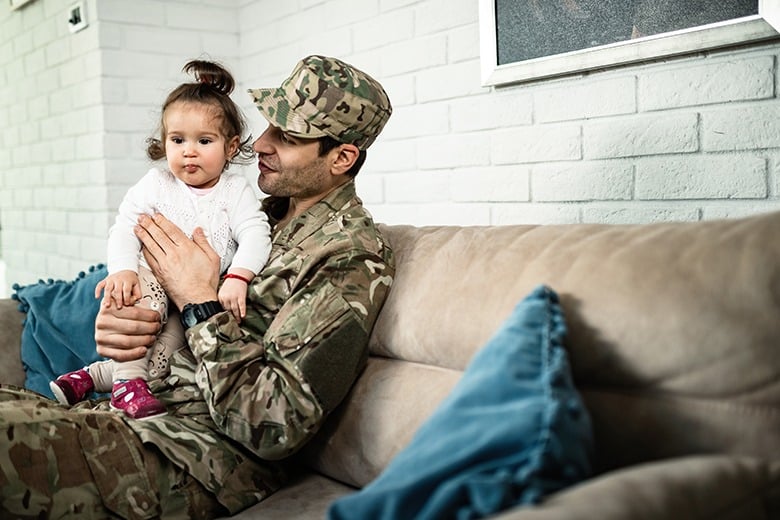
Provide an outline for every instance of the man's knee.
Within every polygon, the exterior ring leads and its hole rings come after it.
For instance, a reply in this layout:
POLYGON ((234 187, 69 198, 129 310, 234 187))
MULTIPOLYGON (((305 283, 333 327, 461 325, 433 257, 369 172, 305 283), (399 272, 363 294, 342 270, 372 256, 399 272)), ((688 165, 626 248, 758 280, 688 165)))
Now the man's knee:
POLYGON ((47 408, 33 401, 21 401, 16 403, 0 402, 0 501, 0 517, 23 518, 60 517, 68 514, 98 517, 107 516, 99 491, 94 483, 91 472, 79 447, 79 428, 77 424, 65 421, 53 420, 47 408))
POLYGON ((0 518, 24 518, 57 517, 69 514, 100 518, 115 516, 127 518, 147 518, 180 516, 184 518, 212 518, 226 513, 212 494, 188 474, 174 464, 152 445, 144 445, 122 418, 113 412, 64 407, 54 402, 24 391, 14 395, 11 402, 2 402, 4 398, 11 398, 0 390, 0 511, 0 518))

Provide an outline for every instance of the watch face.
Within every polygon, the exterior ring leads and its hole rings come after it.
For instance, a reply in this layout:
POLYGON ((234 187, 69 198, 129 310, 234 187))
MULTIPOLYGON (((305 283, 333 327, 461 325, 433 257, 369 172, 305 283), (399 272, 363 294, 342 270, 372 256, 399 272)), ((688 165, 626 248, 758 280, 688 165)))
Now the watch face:
POLYGON ((211 301, 198 304, 188 304, 183 307, 181 314, 181 320, 185 329, 193 326, 224 310, 218 301, 211 301))
POLYGON ((189 305, 184 307, 186 308, 182 311, 181 318, 185 328, 191 327, 198 323, 198 320, 195 314, 195 306, 189 305))

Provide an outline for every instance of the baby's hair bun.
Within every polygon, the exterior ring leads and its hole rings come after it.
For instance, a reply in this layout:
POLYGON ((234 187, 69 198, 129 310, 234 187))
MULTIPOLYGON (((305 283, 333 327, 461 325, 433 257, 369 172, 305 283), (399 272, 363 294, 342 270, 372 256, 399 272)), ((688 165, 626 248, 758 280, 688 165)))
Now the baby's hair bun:
POLYGON ((193 75, 198 82, 208 85, 224 95, 228 95, 233 91, 235 84, 233 77, 227 70, 220 65, 214 62, 203 60, 191 60, 181 69, 186 73, 193 75))

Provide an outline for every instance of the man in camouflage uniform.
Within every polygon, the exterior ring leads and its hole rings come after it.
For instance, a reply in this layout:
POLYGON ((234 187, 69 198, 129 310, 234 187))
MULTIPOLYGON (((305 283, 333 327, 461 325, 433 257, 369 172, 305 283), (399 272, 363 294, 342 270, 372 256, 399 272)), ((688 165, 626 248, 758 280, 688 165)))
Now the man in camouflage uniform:
MULTIPOLYGON (((285 458, 297 451, 316 433, 330 412, 341 402, 366 362, 368 337, 393 279, 392 255, 355 192, 354 180, 368 149, 389 117, 392 109, 383 88, 368 75, 338 60, 312 55, 302 60, 280 88, 251 90, 257 106, 271 124, 255 143, 260 171, 258 186, 271 196, 262 201, 274 227, 272 253, 265 269, 249 284, 247 317, 238 324, 231 312, 213 308, 218 284, 218 259, 200 233, 191 241, 161 216, 142 217, 138 231, 150 264, 186 320, 188 346, 172 358, 169 374, 149 385, 168 410, 168 415, 138 422, 108 410, 108 400, 86 401, 69 408, 27 391, 8 387, 0 389, 0 518, 62 517, 207 518, 234 513, 265 498, 285 483, 285 458)), ((141 356, 159 328, 158 313, 140 307, 100 308, 95 334, 99 353, 120 360, 141 356)))

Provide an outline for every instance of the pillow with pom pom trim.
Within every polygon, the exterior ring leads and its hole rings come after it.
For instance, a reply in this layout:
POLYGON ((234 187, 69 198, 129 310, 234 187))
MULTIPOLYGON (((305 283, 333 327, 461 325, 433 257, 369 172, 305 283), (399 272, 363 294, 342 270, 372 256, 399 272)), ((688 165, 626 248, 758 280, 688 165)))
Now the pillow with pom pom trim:
POLYGON ((563 345, 566 327, 558 296, 551 288, 542 285, 536 288, 516 306, 513 312, 488 343, 477 352, 452 392, 415 434, 412 440, 374 481, 356 493, 342 497, 331 504, 327 516, 328 520, 384 520, 407 519, 423 520, 483 518, 512 507, 537 504, 546 496, 588 478, 592 472, 593 435, 590 417, 572 380, 566 351, 563 345))
POLYGON ((94 325, 101 300, 94 298, 95 286, 108 274, 103 263, 89 268, 88 272, 81 272, 73 281, 55 280, 41 280, 36 284, 21 286, 14 284, 12 298, 19 301, 19 310, 26 313, 21 340, 21 357, 25 372, 25 387, 52 398, 49 382, 64 373, 75 370, 102 358, 97 354, 94 336, 94 325))

